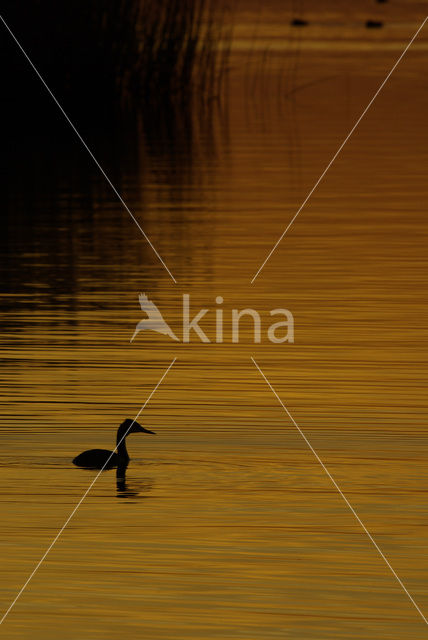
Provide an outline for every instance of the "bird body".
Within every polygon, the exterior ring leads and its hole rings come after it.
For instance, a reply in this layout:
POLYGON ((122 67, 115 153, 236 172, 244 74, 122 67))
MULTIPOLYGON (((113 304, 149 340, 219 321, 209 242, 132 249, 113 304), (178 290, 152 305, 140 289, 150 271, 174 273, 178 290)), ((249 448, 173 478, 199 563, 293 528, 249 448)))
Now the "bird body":
POLYGON ((152 301, 148 299, 146 295, 140 292, 139 296, 139 300, 142 311, 147 314, 147 318, 142 320, 137 324, 133 335, 130 341, 131 343, 138 333, 143 330, 151 330, 162 334, 167 335, 177 342, 179 340, 164 319, 160 311, 152 301))
POLYGON ((116 442, 116 451, 111 451, 103 449, 93 449, 85 451, 74 458, 72 462, 77 466, 86 468, 107 470, 116 467, 126 467, 129 461, 129 455, 127 450, 125 441, 127 436, 132 433, 138 433, 142 432, 147 433, 154 434, 154 432, 144 428, 135 420, 127 419, 118 427, 116 442))
POLYGON ((101 468, 110 469, 116 467, 122 462, 122 458, 116 453, 109 450, 101 449, 92 449, 83 452, 74 458, 72 462, 77 466, 89 468, 101 468))

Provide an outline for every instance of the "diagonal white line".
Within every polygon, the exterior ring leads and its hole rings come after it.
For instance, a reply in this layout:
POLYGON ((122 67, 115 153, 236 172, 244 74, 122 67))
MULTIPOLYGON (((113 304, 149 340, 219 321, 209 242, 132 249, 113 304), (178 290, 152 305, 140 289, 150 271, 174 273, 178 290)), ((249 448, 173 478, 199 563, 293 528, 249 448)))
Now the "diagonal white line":
POLYGON ((90 484, 56 535, 51 542, 48 547, 19 591, 16 596, 7 609, 0 620, 0 625, 2 624, 33 577, 36 573, 55 544, 87 496, 101 474, 108 464, 111 458, 123 440, 125 439, 134 423, 143 411, 162 382, 176 361, 176 356, 174 358, 138 412, 124 435, 120 440, 100 470, 90 484))
POLYGON ((328 469, 302 430, 296 422, 267 378, 259 366, 254 357, 251 357, 252 361, 290 419, 302 437, 333 484, 348 507, 384 561, 403 590, 422 618, 424 622, 428 625, 428 621, 419 607, 395 571, 377 543, 364 524, 328 469))
POLYGON ((273 247, 251 280, 252 285, 282 240, 295 221, 298 216, 340 153, 360 123, 387 82, 426 23, 428 17, 427 15, 391 69, 350 131, 310 191, 273 247))
POLYGON ((79 132, 76 127, 67 114, 28 55, 6 22, 4 18, 0 15, 1 20, 9 33, 26 59, 55 103, 78 138, 92 159, 111 188, 121 204, 134 222, 145 239, 175 284, 178 283, 164 261, 141 226, 138 221, 129 208, 117 189, 108 176, 79 132))

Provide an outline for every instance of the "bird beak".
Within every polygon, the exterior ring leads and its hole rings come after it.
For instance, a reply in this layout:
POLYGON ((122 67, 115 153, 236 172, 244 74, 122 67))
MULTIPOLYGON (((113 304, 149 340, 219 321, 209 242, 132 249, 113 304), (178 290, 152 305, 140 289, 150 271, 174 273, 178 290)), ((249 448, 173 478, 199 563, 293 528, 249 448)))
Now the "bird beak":
POLYGON ((145 433, 147 433, 155 435, 155 432, 154 432, 143 427, 141 427, 141 431, 145 433))

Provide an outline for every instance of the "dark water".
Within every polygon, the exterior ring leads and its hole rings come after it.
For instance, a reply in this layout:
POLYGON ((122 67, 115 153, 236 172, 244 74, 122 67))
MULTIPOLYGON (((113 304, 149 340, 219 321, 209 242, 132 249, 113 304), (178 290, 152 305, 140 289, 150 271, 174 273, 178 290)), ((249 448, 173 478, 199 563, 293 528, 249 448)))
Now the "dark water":
POLYGON ((423 5, 390 3, 391 24, 378 32, 367 32, 360 24, 363 17, 380 18, 381 6, 368 3, 346 17, 335 2, 323 16, 307 5, 302 15, 314 24, 297 35, 288 26, 289 10, 281 28, 275 8, 243 12, 237 21, 228 90, 220 104, 147 117, 82 122, 82 133, 178 282, 174 284, 41 88, 30 99, 45 107, 6 129, 8 168, 2 198, 2 400, 0 472, 2 491, 2 603, 6 609, 95 475, 72 467, 70 459, 85 448, 113 446, 116 425, 137 413, 174 357, 178 359, 139 419, 158 435, 129 437, 131 458, 125 485, 116 486, 115 472, 104 472, 2 626, 6 638, 82 639, 147 637, 152 640, 301 638, 305 639, 424 638, 428 628, 362 530, 251 361, 253 355, 424 613, 428 612, 427 555, 427 266, 426 31, 421 35, 254 284, 250 280, 422 20, 423 5), (192 309, 211 309, 201 324, 213 339, 217 296, 224 297, 224 344, 177 343, 153 332, 141 332, 133 343, 128 342, 142 314, 137 301, 140 290, 154 300, 180 337, 182 293, 190 294, 192 309), (295 344, 272 344, 266 339, 270 308, 290 308, 295 318, 295 344), (231 344, 231 309, 257 308, 262 316, 262 342, 254 345, 248 323, 238 344, 231 344))

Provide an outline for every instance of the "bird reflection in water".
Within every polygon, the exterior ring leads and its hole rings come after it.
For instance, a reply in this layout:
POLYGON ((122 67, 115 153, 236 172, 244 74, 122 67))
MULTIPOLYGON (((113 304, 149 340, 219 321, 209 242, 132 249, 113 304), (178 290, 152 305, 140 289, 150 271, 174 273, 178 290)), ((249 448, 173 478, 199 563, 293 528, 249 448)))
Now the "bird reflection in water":
POLYGON ((148 497, 146 494, 151 491, 153 484, 152 479, 146 478, 137 482, 133 481, 129 484, 126 477, 128 463, 117 466, 116 475, 117 498, 136 498, 143 499, 148 497))

